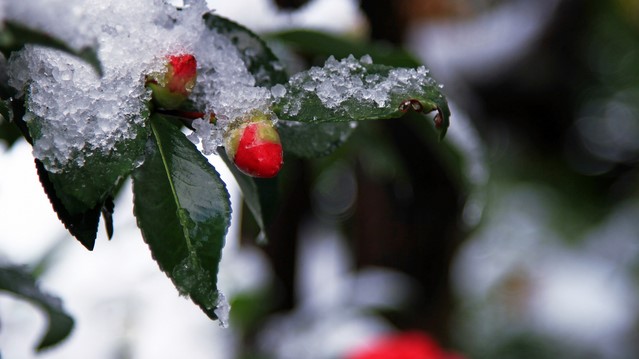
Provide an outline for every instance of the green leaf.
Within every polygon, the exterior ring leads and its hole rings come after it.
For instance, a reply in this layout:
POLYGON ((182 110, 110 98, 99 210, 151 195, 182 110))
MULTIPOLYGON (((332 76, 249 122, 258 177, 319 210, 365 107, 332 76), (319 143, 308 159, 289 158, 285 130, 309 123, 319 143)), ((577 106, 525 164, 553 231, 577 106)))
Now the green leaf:
POLYGON ((269 223, 270 218, 269 214, 273 214, 273 209, 276 205, 278 192, 277 177, 273 178, 255 178, 247 175, 238 170, 234 163, 229 159, 224 150, 218 150, 220 156, 225 163, 236 180, 242 192, 245 202, 261 231, 259 240, 267 240, 266 233, 266 229, 269 223))
POLYGON ((20 132, 15 125, 9 122, 0 119, 0 141, 4 141, 9 148, 17 140, 21 137, 20 132))
MULTIPOLYGON (((112 193, 117 189, 122 178, 130 173, 130 169, 116 178, 111 179, 115 183, 105 183, 110 193, 103 198, 99 196, 95 197, 91 202, 83 205, 65 193, 59 194, 54 182, 55 178, 53 174, 48 171, 42 161, 36 158, 35 163, 38 176, 42 186, 52 206, 58 217, 70 233, 82 244, 91 251, 94 247, 99 221, 99 212, 104 212, 107 230, 110 239, 113 233, 110 220, 106 214, 110 215, 113 211, 112 204, 112 193), (65 202, 60 198, 65 198, 65 202)), ((33 145, 33 139, 30 134, 29 126, 23 120, 25 112, 25 103, 23 97, 12 101, 14 116, 13 122, 28 142, 33 145)), ((82 178, 76 182, 80 189, 94 188, 95 183, 90 179, 89 185, 82 183, 82 178)), ((39 119, 31 125, 38 136, 40 132, 38 123, 39 119)), ((145 140, 139 142, 139 158, 143 152, 145 140)), ((96 163, 105 168, 111 167, 111 163, 96 163)), ((96 178, 105 179, 104 173, 96 173, 96 178)), ((73 171, 68 175, 73 177, 73 171)), ((83 172, 80 168, 77 172, 83 172)), ((57 174, 58 177, 65 174, 57 174)))
POLYGON ((161 116, 153 116, 151 120, 152 136, 147 147, 147 152, 144 164, 133 172, 134 213, 145 240, 159 266, 168 276, 182 295, 188 295, 211 319, 218 319, 215 310, 218 304, 217 273, 226 233, 230 224, 230 197, 219 175, 208 161, 177 127, 161 116))
MULTIPOLYGON (((24 98, 12 98, 7 100, 1 100, 6 108, 2 111, 4 112, 3 117, 8 115, 9 119, 7 118, 0 120, 0 139, 5 140, 10 147, 18 138, 22 136, 32 145, 32 140, 28 132, 26 124, 22 119, 25 112, 24 98)), ((0 84, 0 92, 2 92, 1 86, 0 84)))
POLYGON ((103 74, 102 68, 95 48, 89 47, 84 47, 80 49, 73 49, 62 41, 40 31, 34 30, 12 21, 4 21, 0 30, 0 52, 8 59, 12 52, 21 50, 26 44, 31 44, 44 46, 60 50, 75 56, 85 61, 91 65, 99 75, 103 74))
POLYGON ((41 161, 35 159, 36 170, 42 186, 55 212, 60 220, 71 234, 83 245, 89 250, 93 250, 95 243, 99 221, 99 213, 103 203, 96 203, 93 207, 89 207, 82 209, 76 209, 73 213, 69 212, 58 195, 53 182, 51 179, 50 174, 45 168, 41 161))
POLYGON ((113 197, 108 197, 103 204, 101 208, 101 213, 104 220, 108 239, 112 239, 114 231, 113 226, 113 215, 115 206, 113 197))
MULTIPOLYGON (((81 153, 74 153, 65 166, 59 171, 54 172, 47 170, 55 164, 37 160, 36 163, 39 177, 54 209, 65 226, 84 246, 91 250, 94 244, 100 213, 106 203, 143 157, 149 131, 145 125, 136 123, 133 118, 129 121, 132 125, 130 138, 119 139, 115 144, 113 149, 107 152, 102 149, 86 145, 82 154, 85 159, 83 163, 79 163, 73 159, 81 153)), ((36 146, 42 138, 42 130, 47 120, 31 115, 27 125, 31 139, 36 146)), ((143 113, 143 118, 149 115, 143 113)))
POLYGON ((440 139, 444 136, 449 125, 450 111, 446 100, 436 82, 429 75, 424 66, 416 69, 398 68, 370 63, 369 59, 356 60, 353 56, 341 61, 329 58, 324 67, 314 67, 292 77, 286 85, 286 95, 275 100, 273 110, 280 119, 310 123, 339 122, 394 118, 401 117, 411 106, 402 109, 402 104, 406 101, 413 100, 420 104, 419 112, 428 113, 436 110, 435 122, 440 132, 440 139))
POLYGON ((8 122, 12 121, 13 117, 13 113, 11 105, 9 100, 1 100, 0 98, 0 122, 8 122))
POLYGON ((407 52, 387 44, 356 41, 322 32, 307 30, 296 29, 276 33, 268 34, 268 36, 296 49, 304 54, 328 56, 331 55, 337 58, 344 58, 352 55, 359 58, 365 55, 371 56, 376 63, 399 67, 417 67, 421 65, 417 59, 407 52))
POLYGON ((287 121, 281 120, 276 123, 283 147, 286 152, 302 158, 314 158, 328 155, 345 142, 356 127, 356 122, 328 122, 311 124, 294 121, 287 121))
POLYGON ((250 73, 253 74, 256 80, 256 86, 270 86, 280 83, 285 83, 288 78, 283 66, 271 50, 261 38, 246 28, 230 20, 212 13, 208 13, 203 16, 208 28, 227 38, 235 45, 239 52, 242 59, 250 73))
POLYGON ((6 142, 10 147, 20 136, 20 132, 15 125, 10 122, 13 120, 13 112, 10 100, 4 100, 0 99, 0 139, 6 142))
POLYGON ((62 307, 60 299, 45 293, 39 288, 33 277, 25 267, 9 266, 4 265, 0 267, 0 290, 8 291, 33 303, 45 311, 48 319, 48 326, 46 332, 37 346, 38 351, 48 348, 64 340, 70 333, 74 326, 74 322, 71 316, 66 313, 62 307))

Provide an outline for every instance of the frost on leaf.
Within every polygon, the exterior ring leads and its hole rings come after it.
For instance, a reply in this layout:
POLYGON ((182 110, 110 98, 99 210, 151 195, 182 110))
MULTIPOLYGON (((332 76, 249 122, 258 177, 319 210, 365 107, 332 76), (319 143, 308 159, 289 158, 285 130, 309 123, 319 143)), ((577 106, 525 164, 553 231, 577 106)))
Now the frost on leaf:
POLYGON ((134 87, 121 81, 101 80, 88 65, 79 60, 57 51, 29 46, 11 58, 10 63, 11 84, 21 90, 24 83, 27 111, 24 120, 27 124, 34 141, 34 156, 42 161, 49 172, 58 173, 70 167, 82 167, 89 158, 98 152, 107 156, 120 144, 136 139, 144 127, 147 93, 141 86, 134 87))
POLYGON ((100 78, 88 64, 56 50, 29 46, 11 56, 9 63, 9 84, 26 97, 27 113, 26 121, 34 141, 34 155, 44 163, 47 170, 55 173, 82 166, 95 155, 108 156, 124 143, 138 137, 146 125, 146 105, 151 96, 144 86, 144 75, 161 66, 160 59, 169 52, 191 46, 195 39, 193 26, 174 26, 171 16, 187 24, 194 14, 181 13, 169 5, 159 6, 157 1, 149 0, 130 2, 120 0, 104 1, 56 1, 32 0, 13 7, 8 15, 19 21, 23 21, 35 28, 55 34, 72 45, 81 46, 92 42, 97 44, 99 59, 105 74, 100 78), (50 16, 52 12, 70 14, 72 21, 60 21, 50 16))
POLYGON ((255 110, 269 113, 272 100, 271 91, 266 87, 268 75, 274 72, 278 73, 276 59, 257 36, 240 26, 230 21, 211 14, 205 14, 206 30, 202 32, 197 48, 202 50, 197 56, 200 69, 192 97, 195 104, 206 113, 215 113, 216 121, 214 125, 206 119, 195 120, 192 125, 195 131, 188 137, 195 143, 201 142, 204 154, 215 153, 218 147, 223 144, 223 135, 233 122, 255 110))
MULTIPOLYGON (((333 56, 329 58, 323 67, 313 67, 308 71, 292 77, 289 85, 300 92, 301 96, 308 97, 316 96, 324 107, 337 110, 341 105, 348 101, 355 101, 365 105, 380 108, 388 106, 393 94, 404 92, 418 92, 425 86, 432 86, 436 83, 429 75, 429 71, 423 67, 415 69, 400 68, 388 70, 388 73, 381 74, 376 71, 370 71, 368 66, 372 65, 371 57, 365 57, 359 61, 352 56, 338 62, 333 56)), ((283 108, 284 113, 291 116, 298 114, 301 109, 301 102, 293 101, 283 108)), ((342 114, 349 117, 347 110, 343 109, 342 114)))
POLYGON ((426 113, 436 110, 441 114, 437 120, 442 122, 438 127, 444 134, 448 123, 449 112, 447 103, 434 79, 430 77, 429 70, 422 66, 415 68, 397 68, 374 64, 369 56, 363 56, 360 60, 350 56, 340 61, 331 56, 322 67, 314 67, 291 77, 286 87, 287 96, 275 99, 274 112, 283 120, 315 123, 392 118, 404 115, 399 106, 407 99, 414 99, 423 105, 422 110, 426 113))
POLYGON ((90 71, 88 65, 54 50, 30 47, 12 56, 9 71, 11 86, 27 97, 28 120, 38 122, 29 128, 35 138, 34 155, 43 162, 50 173, 64 171, 68 164, 79 168, 95 153, 108 154, 114 151, 117 143, 137 137, 146 123, 144 113, 150 96, 144 81, 145 76, 161 70, 165 57, 177 53, 192 53, 198 60, 198 80, 191 97, 194 106, 202 113, 215 113, 217 121, 216 126, 196 125, 196 133, 190 137, 196 142, 201 140, 208 155, 222 143, 222 134, 230 122, 254 109, 267 111, 272 100, 268 79, 275 73, 282 83, 286 79, 281 65, 259 37, 237 24, 210 13, 204 1, 192 1, 180 10, 160 0, 142 0, 134 2, 119 0, 100 1, 96 0, 33 0, 12 6, 7 18, 55 35, 75 47, 97 45, 99 61, 104 66, 104 76, 100 78, 90 71), (50 14, 72 14, 71 21, 56 21, 61 17, 50 14))

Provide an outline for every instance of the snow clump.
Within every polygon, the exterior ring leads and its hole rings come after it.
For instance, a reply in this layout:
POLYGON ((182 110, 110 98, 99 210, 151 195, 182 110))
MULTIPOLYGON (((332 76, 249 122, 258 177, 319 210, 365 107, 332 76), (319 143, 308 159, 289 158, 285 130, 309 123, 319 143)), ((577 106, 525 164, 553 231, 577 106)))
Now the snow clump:
POLYGON ((18 91, 18 96, 26 94, 27 112, 24 118, 33 133, 33 120, 39 129, 34 134, 34 156, 42 161, 50 172, 60 172, 72 167, 81 167, 88 158, 96 153, 111 154, 117 145, 134 138, 145 131, 150 91, 145 88, 145 76, 153 72, 162 71, 167 55, 191 52, 196 57, 198 64, 198 76, 192 97, 199 111, 216 114, 218 121, 215 126, 205 126, 203 119, 194 124, 197 135, 191 138, 203 139, 203 144, 209 154, 222 143, 221 134, 229 122, 253 109, 267 110, 272 100, 271 92, 267 89, 255 86, 255 79, 247 70, 236 49, 227 38, 206 27, 201 15, 209 11, 204 0, 189 1, 181 11, 161 0, 34 0, 13 2, 5 4, 6 0, 0 0, 0 6, 4 5, 4 19, 16 22, 59 38, 74 49, 95 48, 104 73, 101 78, 90 65, 68 54, 52 49, 29 45, 9 58, 9 84, 18 91))
MULTIPOLYGON (((297 115, 301 109, 302 103, 310 97, 316 96, 324 107, 340 111, 343 104, 348 101, 366 104, 380 108, 388 106, 394 93, 421 92, 423 88, 435 85, 435 81, 429 76, 429 70, 422 66, 414 69, 410 68, 394 68, 389 70, 388 74, 378 74, 369 55, 362 56, 359 60, 352 55, 339 61, 332 56, 326 61, 324 67, 313 67, 307 72, 294 75, 289 82, 289 87, 299 91, 299 100, 285 103, 283 112, 292 117, 297 115)), ((348 117, 348 113, 343 114, 348 117)))

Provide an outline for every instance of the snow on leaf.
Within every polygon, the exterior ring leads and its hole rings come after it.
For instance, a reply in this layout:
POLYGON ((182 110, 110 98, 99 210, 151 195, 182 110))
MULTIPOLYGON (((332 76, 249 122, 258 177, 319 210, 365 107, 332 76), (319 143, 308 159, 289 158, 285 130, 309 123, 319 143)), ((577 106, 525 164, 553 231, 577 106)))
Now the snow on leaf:
POLYGON ((286 82, 288 78, 283 66, 278 59, 262 39, 251 31, 244 27, 230 20, 212 13, 207 13, 204 17, 207 26, 211 29, 213 29, 221 35, 226 37, 235 45, 239 52, 242 59, 250 73, 256 77, 256 86, 269 86, 286 82))
POLYGON ((369 56, 364 56, 358 60, 351 56, 340 61, 332 57, 328 59, 323 67, 313 67, 292 77, 286 85, 288 95, 280 98, 276 99, 273 110, 280 119, 310 123, 335 122, 393 118, 402 116, 408 109, 401 105, 406 101, 414 101, 420 105, 411 108, 424 113, 437 111, 435 118, 436 127, 440 130, 440 137, 444 136, 448 127, 450 112, 446 100, 437 84, 425 67, 411 68, 397 68, 374 64, 369 56))

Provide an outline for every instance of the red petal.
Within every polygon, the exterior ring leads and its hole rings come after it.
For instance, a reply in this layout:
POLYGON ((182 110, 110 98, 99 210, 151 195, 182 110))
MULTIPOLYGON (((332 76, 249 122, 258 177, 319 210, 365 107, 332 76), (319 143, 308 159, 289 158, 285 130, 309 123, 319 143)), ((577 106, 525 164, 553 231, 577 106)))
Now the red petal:
POLYGON ((431 338, 427 335, 419 332, 406 332, 382 338, 368 346, 348 355, 346 359, 451 359, 457 357, 446 352, 431 338))
POLYGON ((283 164, 283 160, 282 147, 280 143, 269 142, 265 141, 257 136, 259 126, 264 124, 254 123, 245 127, 244 131, 238 145, 234 160, 235 165, 243 172, 254 177, 267 178, 277 175, 283 164))
POLYGON ((196 60, 194 56, 190 54, 183 54, 179 55, 173 55, 169 56, 169 61, 172 66, 174 71, 174 75, 180 78, 189 79, 193 78, 196 74, 196 70, 197 64, 196 60))

